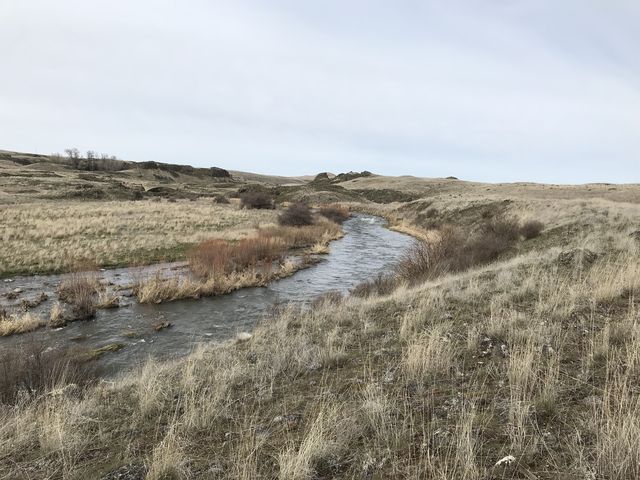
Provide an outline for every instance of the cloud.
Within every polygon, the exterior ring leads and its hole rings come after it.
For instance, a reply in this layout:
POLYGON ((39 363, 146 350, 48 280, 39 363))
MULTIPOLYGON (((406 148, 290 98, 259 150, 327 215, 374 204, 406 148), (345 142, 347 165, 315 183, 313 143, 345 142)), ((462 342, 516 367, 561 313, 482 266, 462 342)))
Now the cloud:
POLYGON ((640 92, 638 88, 640 61, 631 46, 640 44, 640 35, 634 27, 640 19, 640 8, 628 1, 539 1, 439 2, 397 1, 304 2, 284 1, 264 2, 164 1, 158 2, 9 0, 0 6, 4 26, 0 33, 0 57, 8 74, 0 76, 0 125, 3 147, 52 153, 71 145, 111 152, 130 159, 146 159, 281 174, 295 174, 366 169, 382 173, 457 177, 488 181, 528 180, 553 182, 640 181, 640 92))

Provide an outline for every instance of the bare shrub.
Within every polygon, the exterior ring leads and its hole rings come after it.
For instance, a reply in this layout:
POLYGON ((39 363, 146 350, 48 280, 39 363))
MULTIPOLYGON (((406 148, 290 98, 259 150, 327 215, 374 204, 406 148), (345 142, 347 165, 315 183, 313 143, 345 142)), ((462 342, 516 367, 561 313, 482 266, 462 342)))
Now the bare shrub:
POLYGON ((308 205, 304 203, 300 202, 289 205, 278 217, 278 223, 283 226, 292 226, 296 227, 305 226, 313 225, 313 215, 308 205))
POLYGON ((324 206, 319 209, 319 214, 328 219, 338 224, 341 224, 349 218, 350 213, 348 208, 340 205, 327 205, 329 206, 324 206))
POLYGON ((194 247, 188 254, 189 265, 192 271, 201 278, 216 278, 260 266, 267 266, 276 261, 282 261, 286 255, 289 249, 315 246, 320 240, 326 243, 330 240, 338 237, 341 232, 340 227, 331 222, 325 222, 315 225, 296 227, 286 226, 261 229, 254 236, 242 239, 234 243, 219 239, 211 239, 203 242, 194 247))
POLYGON ((243 239, 233 244, 221 239, 213 239, 203 242, 195 247, 188 255, 191 270, 199 276, 212 278, 227 275, 235 271, 240 271, 264 263, 276 261, 283 257, 285 246, 283 240, 277 237, 258 236, 243 239))
POLYGON ((495 261, 498 257, 509 249, 520 237, 520 229, 518 220, 512 217, 498 216, 482 224, 468 242, 465 246, 465 253, 468 257, 468 261, 469 265, 478 265, 495 261))
POLYGON ((282 226, 262 229, 258 232, 258 236, 276 237, 282 239, 285 245, 291 248, 299 248, 308 247, 314 245, 320 240, 326 242, 340 237, 341 233, 341 228, 333 222, 323 221, 314 225, 299 227, 282 226))
POLYGON ((216 195, 213 200, 214 200, 214 203, 219 204, 229 204, 230 202, 229 198, 228 198, 224 195, 216 195))
POLYGON ((245 192, 240 195, 241 202, 242 208, 255 209, 271 209, 275 208, 274 199, 273 195, 266 191, 254 190, 256 191, 249 191, 245 192))
POLYGON ((520 234, 527 240, 535 238, 539 236, 544 228, 544 224, 542 222, 534 220, 530 220, 523 223, 520 228, 520 234))
POLYGON ((0 355, 0 404, 12 404, 25 395, 31 398, 57 387, 68 385, 84 386, 93 382, 97 376, 98 371, 95 365, 86 363, 83 357, 72 350, 63 351, 47 349, 45 344, 32 342, 18 349, 4 349, 0 355))
POLYGON ((80 271, 69 274, 61 283, 58 288, 59 299, 71 305, 74 319, 80 320, 92 318, 95 314, 96 310, 96 301, 95 296, 99 288, 99 283, 97 277, 94 272, 84 271, 80 271))
POLYGON ((468 257, 464 251, 464 238, 460 231, 450 226, 446 226, 439 230, 439 239, 429 242, 418 242, 406 253, 396 268, 396 274, 400 280, 404 281, 411 285, 454 271, 461 270, 468 267, 468 257))

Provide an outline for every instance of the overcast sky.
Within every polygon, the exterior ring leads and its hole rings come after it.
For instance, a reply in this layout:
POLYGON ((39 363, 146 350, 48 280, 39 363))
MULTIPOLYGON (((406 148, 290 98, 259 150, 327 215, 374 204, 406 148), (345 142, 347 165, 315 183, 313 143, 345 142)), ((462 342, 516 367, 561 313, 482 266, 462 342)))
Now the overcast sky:
POLYGON ((232 0, 0 0, 0 148, 51 154, 72 146, 112 153, 129 160, 152 160, 287 175, 364 170, 390 175, 449 176, 482 181, 532 181, 557 183, 640 182, 640 0, 448 0, 434 1, 384 0, 232 0))

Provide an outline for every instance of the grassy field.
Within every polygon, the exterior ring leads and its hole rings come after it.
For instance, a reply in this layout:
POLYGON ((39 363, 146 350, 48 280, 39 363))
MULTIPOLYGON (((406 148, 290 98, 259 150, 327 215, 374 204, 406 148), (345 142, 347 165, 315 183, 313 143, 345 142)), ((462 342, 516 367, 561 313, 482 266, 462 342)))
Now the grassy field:
POLYGON ((387 294, 319 300, 312 311, 280 310, 263 321, 249 339, 243 337, 220 346, 205 346, 176 364, 148 364, 125 378, 84 389, 55 384, 52 394, 0 408, 0 475, 9 478, 145 478, 149 479, 230 478, 311 479, 315 478, 540 479, 631 479, 640 478, 640 406, 636 389, 640 374, 640 210, 637 187, 626 186, 627 198, 610 197, 607 190, 594 196, 586 185, 551 201, 516 189, 484 196, 460 183, 458 190, 401 203, 357 205, 390 218, 396 227, 422 232, 427 239, 443 238, 452 224, 473 239, 483 238, 483 226, 510 216, 544 223, 544 231, 529 239, 513 237, 493 262, 465 266, 453 273, 431 271, 424 281, 395 281, 387 294))
MULTIPOLYGON (((93 382, 86 370, 58 372, 36 355, 24 356, 28 378, 41 376, 42 389, 4 392, 2 385, 19 385, 20 368, 4 368, 0 381, 0 453, 0 479, 205 479, 209 478, 307 480, 320 478, 407 479, 640 479, 640 308, 640 186, 631 185, 558 186, 521 184, 499 185, 469 183, 451 179, 386 178, 373 175, 349 175, 295 186, 274 186, 277 200, 311 199, 349 202, 352 208, 385 216, 394 227, 424 240, 390 275, 358 288, 352 296, 329 295, 316 301, 310 310, 283 308, 271 312, 252 333, 219 345, 204 345, 187 358, 166 365, 150 362, 115 382, 93 382), (12 384, 2 382, 10 374, 17 377, 12 384)), ((119 249, 136 254, 128 245, 165 244, 166 238, 196 242, 218 232, 235 239, 257 222, 274 222, 274 212, 247 212, 202 199, 192 202, 42 203, 38 210, 22 202, 2 210, 12 225, 31 225, 31 229, 12 229, 12 235, 24 235, 11 248, 36 257, 56 230, 43 220, 51 216, 76 251, 91 251, 120 237, 119 249), (118 213, 92 222, 91 208, 113 208, 118 213)), ((216 248, 201 251, 207 259, 216 248)))
POLYGON ((273 210, 242 210, 236 205, 216 205, 209 198, 195 201, 180 200, 174 202, 162 201, 36 201, 3 206, 0 210, 0 238, 4 247, 0 251, 0 277, 18 273, 37 273, 69 270, 80 261, 87 261, 99 266, 142 265, 162 261, 169 261, 183 258, 188 247, 208 238, 217 237, 231 240, 243 237, 260 225, 265 226, 275 223, 276 215, 273 210))

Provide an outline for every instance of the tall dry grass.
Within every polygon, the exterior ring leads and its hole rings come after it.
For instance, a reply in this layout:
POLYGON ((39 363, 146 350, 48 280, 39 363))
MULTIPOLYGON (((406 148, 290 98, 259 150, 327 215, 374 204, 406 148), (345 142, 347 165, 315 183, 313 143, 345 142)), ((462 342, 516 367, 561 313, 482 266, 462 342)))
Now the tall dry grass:
POLYGON ((138 265, 181 259, 189 247, 211 237, 233 240, 241 238, 253 231, 256 224, 268 225, 276 223, 276 213, 270 210, 240 210, 237 206, 212 204, 209 200, 203 199, 195 202, 160 203, 149 201, 37 201, 24 204, 4 205, 0 212, 0 237, 3 247, 0 251, 1 274, 20 272, 35 273, 55 271, 62 272, 72 271, 81 258, 102 266, 138 265))
POLYGON ((252 286, 263 286, 275 279, 285 277, 304 267, 312 260, 303 258, 296 263, 287 257, 296 253, 326 253, 330 241, 340 237, 342 233, 341 228, 333 222, 323 221, 314 225, 302 227, 270 227, 260 229, 251 236, 235 242, 230 242, 218 239, 210 239, 195 246, 188 254, 189 266, 193 275, 186 275, 167 277, 159 273, 139 280, 134 289, 140 303, 157 303, 174 300, 226 294, 237 289, 252 286))
POLYGON ((78 396, 68 392, 0 409, 0 477, 17 478, 26 470, 33 479, 51 478, 53 472, 61 478, 101 478, 122 466, 143 465, 154 479, 168 476, 192 478, 400 478, 450 479, 520 478, 637 479, 639 438, 637 388, 640 375, 638 280, 639 257, 636 244, 627 241, 630 225, 613 210, 605 222, 592 222, 588 235, 552 236, 557 225, 546 221, 547 229, 523 254, 432 277, 411 286, 404 285, 383 296, 328 298, 315 303, 313 309, 282 308, 259 324, 248 341, 203 346, 183 361, 161 365, 150 363, 125 378, 91 387, 78 396), (563 251, 588 247, 598 256, 579 270, 559 260, 563 251))

